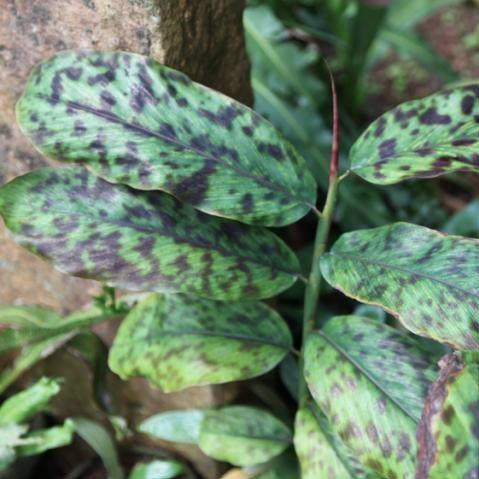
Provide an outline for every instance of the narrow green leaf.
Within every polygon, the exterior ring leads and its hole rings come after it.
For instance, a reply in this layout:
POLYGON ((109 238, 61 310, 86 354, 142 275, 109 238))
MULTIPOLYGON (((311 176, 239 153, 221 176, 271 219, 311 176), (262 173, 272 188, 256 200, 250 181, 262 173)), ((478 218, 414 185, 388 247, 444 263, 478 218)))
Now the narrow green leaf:
POLYGON ((65 335, 65 334, 87 329, 93 325, 112 317, 106 314, 99 308, 93 308, 83 311, 79 311, 63 318, 53 311, 33 306, 0 306, 0 325, 4 325, 8 327, 0 330, 0 353, 7 351, 13 348, 32 344, 41 341, 51 339, 65 335))
POLYGON ((4 424, 25 421, 29 419, 39 412, 46 408, 51 398, 60 391, 60 382, 54 379, 43 377, 27 389, 12 396, 2 403, 0 407, 0 424, 4 424))
POLYGON ((148 434, 154 437, 169 441, 190 444, 197 444, 199 440, 200 429, 201 423, 204 417, 205 411, 194 409, 189 410, 173 411, 158 414, 153 416, 142 422, 138 429, 142 433, 148 434))
POLYGON ((403 26, 396 27, 392 25, 386 25, 381 31, 379 36, 380 40, 391 46, 395 50, 403 57, 413 58, 429 71, 438 77, 443 83, 451 83, 460 79, 459 74, 455 72, 449 62, 440 54, 420 35, 413 31, 403 29, 403 26))
POLYGON ((17 242, 52 262, 62 271, 73 275, 100 280, 110 285, 137 291, 174 291, 221 299, 260 298, 272 296, 289 287, 295 280, 299 272, 298 262, 291 250, 275 235, 262 227, 249 226, 205 215, 161 192, 150 193, 134 191, 125 186, 109 184, 79 167, 38 170, 16 179, 0 189, 0 211, 8 228, 12 231, 17 242))
POLYGON ((406 29, 410 29, 423 20, 432 15, 438 10, 445 7, 459 4, 463 0, 394 0, 390 5, 388 16, 388 20, 398 28, 406 29))
POLYGON ((307 341, 305 352, 305 376, 313 397, 328 419, 334 433, 338 435, 358 461, 364 466, 389 479, 414 477, 416 448, 415 432, 427 390, 436 374, 428 361, 428 354, 419 348, 416 342, 400 332, 378 321, 356 316, 340 316, 328 321, 322 331, 313 333, 307 341))
POLYGON ((446 478, 471 479, 479 477, 479 365, 475 363, 468 364, 456 353, 444 357, 440 363, 441 369, 439 377, 430 388, 417 434, 419 449, 418 454, 419 462, 416 474, 416 479, 442 479, 446 478))
POLYGON ((239 466, 251 466, 265 462, 281 453, 291 444, 291 437, 289 429, 281 422, 269 413, 259 409, 243 406, 233 406, 207 412, 202 422, 200 430, 199 445, 203 452, 212 458, 239 466))
POLYGON ((134 376, 145 376, 167 393, 193 386, 222 383, 250 378, 266 373, 280 362, 292 347, 292 339, 287 325, 275 311, 262 303, 250 302, 239 303, 233 302, 223 303, 180 295, 165 295, 153 294, 130 312, 121 325, 109 355, 109 367, 124 379, 134 376))
POLYGON ((137 189, 165 191, 205 212, 250 223, 277 226, 289 224, 304 216, 315 204, 315 183, 303 160, 290 144, 263 118, 245 106, 223 95, 193 82, 183 74, 142 56, 123 52, 108 53, 81 51, 69 51, 58 54, 35 69, 17 106, 18 120, 23 130, 43 153, 56 159, 85 164, 98 175, 112 182, 124 183, 137 189))
POLYGON ((41 430, 37 430, 25 435, 25 439, 29 443, 22 444, 15 448, 16 454, 19 456, 27 456, 40 454, 48 450, 68 445, 72 442, 75 429, 74 423, 68 418, 63 425, 41 430))
POLYGON ((179 462, 172 461, 155 460, 147 463, 140 463, 136 465, 130 474, 128 479, 171 479, 176 477, 183 472, 183 467, 179 462))
POLYGON ((104 428, 95 422, 85 418, 74 418, 73 420, 76 432, 100 457, 108 473, 108 479, 124 479, 124 474, 120 464, 117 449, 109 433, 104 428))
POLYGON ((472 171, 479 172, 479 82, 440 92, 425 98, 405 103, 384 114, 370 125, 351 148, 350 155, 351 169, 366 180, 377 184, 391 184, 410 178, 429 178, 456 171, 472 171))
POLYGON ((434 230, 406 223, 397 223, 392 225, 344 234, 335 244, 329 253, 323 256, 321 262, 321 272, 329 283, 349 296, 366 303, 379 305, 399 318, 406 328, 417 334, 428 337, 460 349, 479 349, 479 286, 476 279, 479 268, 479 241, 455 236, 446 236, 434 230))
POLYGON ((301 479, 316 479, 320 477, 329 477, 337 479, 358 479, 359 476, 353 476, 345 466, 329 441, 329 439, 324 433, 314 415, 308 408, 303 408, 298 410, 295 421, 294 446, 301 466, 301 479))
POLYGON ((72 336, 70 332, 66 334, 57 336, 36 343, 32 345, 26 346, 22 349, 21 354, 18 355, 10 366, 2 370, 0 374, 0 393, 2 393, 21 376, 24 372, 28 370, 41 360, 46 358, 55 352, 70 340, 72 336))

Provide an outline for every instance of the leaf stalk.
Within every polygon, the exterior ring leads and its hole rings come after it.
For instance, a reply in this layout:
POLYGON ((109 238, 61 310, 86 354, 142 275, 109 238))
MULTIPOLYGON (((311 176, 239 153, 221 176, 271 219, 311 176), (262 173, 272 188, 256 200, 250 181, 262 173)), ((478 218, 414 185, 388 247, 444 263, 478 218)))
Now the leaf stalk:
POLYGON ((331 89, 333 105, 333 128, 329 177, 329 185, 325 204, 317 227, 311 269, 309 279, 305 290, 302 343, 299 362, 300 366, 299 402, 300 408, 306 406, 309 398, 308 390, 304 375, 304 355, 305 345, 308 337, 315 327, 318 308, 321 283, 320 259, 326 249, 326 245, 328 240, 340 180, 339 173, 339 112, 336 88, 333 76, 326 62, 331 82, 331 89))

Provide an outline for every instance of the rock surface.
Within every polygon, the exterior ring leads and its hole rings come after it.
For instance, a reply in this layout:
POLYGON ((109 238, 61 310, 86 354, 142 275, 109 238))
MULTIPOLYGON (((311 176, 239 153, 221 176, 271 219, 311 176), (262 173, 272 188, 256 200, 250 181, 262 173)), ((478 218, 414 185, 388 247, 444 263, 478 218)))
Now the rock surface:
MULTIPOLYGON (((232 0, 100 0, 0 0, 0 185, 33 169, 48 165, 51 161, 38 154, 20 132, 15 122, 15 104, 34 65, 60 50, 78 48, 90 48, 104 50, 124 50, 148 55, 170 66, 182 70, 196 80, 247 103, 251 102, 252 96, 249 80, 249 65, 244 46, 242 23, 243 1, 232 0)), ((63 312, 81 307, 99 287, 94 283, 67 277, 25 252, 11 241, 0 219, 0 304, 15 303, 41 304, 63 312)))
MULTIPOLYGON (((20 132, 15 120, 15 104, 34 65, 60 50, 78 48, 90 48, 102 50, 125 50, 151 56, 161 62, 183 71, 197 81, 219 90, 245 103, 251 103, 252 95, 249 80, 249 65, 244 46, 242 26, 243 0, 0 0, 0 185, 23 173, 54 163, 37 153, 20 132)), ((0 304, 33 304, 47 306, 64 314, 81 307, 101 290, 97 283, 69 277, 56 271, 52 267, 26 252, 12 241, 0 219, 0 304)), ((109 374, 113 395, 118 403, 115 408, 128 418, 130 426, 136 424, 143 418, 163 410, 191 407, 206 407, 232 400, 235 386, 195 388, 178 394, 166 395, 149 387, 146 381, 139 379, 122 383, 109 374)), ((45 361, 23 378, 25 384, 38 374, 66 375, 66 382, 55 404, 55 412, 60 416, 84 414, 104 422, 106 414, 99 410, 91 400, 91 377, 83 362, 66 351, 61 351, 45 361)), ((169 448, 189 459, 203 477, 214 479, 220 476, 222 467, 202 454, 195 447, 181 447, 170 444, 169 448)))

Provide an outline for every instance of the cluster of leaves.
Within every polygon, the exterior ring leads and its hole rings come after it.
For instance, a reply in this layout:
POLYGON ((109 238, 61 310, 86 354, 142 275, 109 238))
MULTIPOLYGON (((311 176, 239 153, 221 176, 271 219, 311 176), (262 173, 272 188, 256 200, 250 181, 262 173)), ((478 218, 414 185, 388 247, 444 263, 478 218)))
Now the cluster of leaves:
MULTIPOLYGON (((288 325, 275 310, 259 301, 286 291, 303 275, 293 249, 267 227, 289 226, 313 210, 327 227, 331 211, 316 211, 316 183, 300 153, 269 122, 243 105, 195 83, 182 74, 133 53, 64 52, 37 66, 17 107, 20 126, 43 154, 76 165, 39 170, 18 178, 0 188, 0 213, 18 243, 53 263, 61 271, 130 290, 151 293, 127 314, 109 353, 109 367, 123 378, 143 375, 166 392, 257 377, 291 358, 293 339, 288 325)), ((293 429, 266 410, 240 404, 215 410, 168 413, 147 420, 140 429, 163 439, 196 444, 209 456, 249 470, 262 479, 278 477, 296 464, 286 449, 294 444, 303 479, 328 476, 341 478, 472 477, 477 473, 477 370, 479 291, 474 277, 479 269, 479 242, 408 223, 398 223, 344 234, 315 266, 331 286, 364 303, 376 305, 393 314, 406 330, 458 350, 443 359, 439 377, 435 364, 439 358, 425 350, 420 340, 379 320, 358 315, 336 316, 307 336, 301 355, 300 381, 306 381, 314 401, 301 401, 293 429)), ((349 155, 350 170, 370 182, 386 185, 407 179, 431 177, 460 170, 479 172, 479 86, 476 82, 401 105, 373 122, 354 144, 349 155)), ((6 323, 20 326, 6 331, 1 340, 9 347, 38 344, 42 352, 46 341, 65 342, 71 334, 105 318, 105 313, 77 315, 61 321, 28 308, 6 310, 6 323)), ((138 465, 133 474, 147 477, 149 465, 138 465)), ((172 465, 163 477, 175 477, 181 470, 172 465)), ((290 385, 294 397, 298 384, 290 385)))
POLYGON ((18 458, 39 454, 50 449, 60 447, 68 444, 72 441, 72 437, 75 427, 72 420, 66 420, 63 425, 42 429, 30 430, 29 422, 39 413, 46 409, 51 398, 60 391, 60 382, 47 378, 41 378, 40 380, 25 390, 10 397, 0 405, 0 471, 3 471, 18 458))

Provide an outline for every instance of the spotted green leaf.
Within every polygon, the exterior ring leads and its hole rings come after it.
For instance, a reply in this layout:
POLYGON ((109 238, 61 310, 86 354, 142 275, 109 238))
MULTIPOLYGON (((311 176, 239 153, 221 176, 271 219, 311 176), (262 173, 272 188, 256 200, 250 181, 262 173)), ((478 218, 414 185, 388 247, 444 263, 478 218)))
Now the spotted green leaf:
POLYGON ((366 180, 377 184, 392 184, 410 178, 428 178, 455 171, 479 171, 479 82, 440 92, 425 98, 404 103, 384 114, 371 124, 355 143, 350 152, 351 169, 366 180))
POLYGON ((279 363, 292 347, 292 339, 287 325, 276 312, 264 304, 255 302, 231 302, 225 303, 179 295, 164 295, 154 294, 132 310, 122 323, 111 350, 109 358, 110 368, 124 379, 138 375, 146 377, 166 392, 178 391, 191 386, 222 383, 254 377, 267 372, 279 363))
POLYGON ((17 242, 39 255, 50 260, 59 270, 73 275, 100 280, 110 285, 132 290, 181 292, 219 299, 258 298, 272 296, 285 289, 294 282, 299 271, 297 259, 288 247, 272 233, 261 227, 249 226, 209 216, 177 201, 171 196, 161 192, 139 192, 122 185, 112 185, 79 167, 37 170, 14 180, 0 189, 0 212, 17 242))
POLYGON ((263 463, 278 455, 291 444, 291 435, 289 430, 283 423, 266 411, 246 406, 231 406, 207 412, 201 424, 199 440, 199 446, 205 454, 215 459, 228 462, 238 466, 251 466, 263 463))
POLYGON ((457 353, 445 356, 440 363, 441 369, 439 377, 430 388, 423 412, 422 418, 418 428, 419 460, 416 479, 441 479, 445 478, 464 479, 472 479, 479 478, 479 365, 473 362, 467 363, 457 353))
POLYGON ((429 355, 420 349, 415 341, 394 329, 378 321, 357 316, 338 316, 329 321, 322 330, 311 334, 306 343, 305 356, 305 376, 313 397, 328 419, 333 432, 338 435, 358 461, 366 468, 374 471, 388 479, 414 477, 416 449, 415 433, 428 387, 435 377, 434 369, 429 363, 429 355))
POLYGON ((58 54, 35 69, 17 106, 18 120, 23 130, 43 153, 56 159, 85 164, 99 176, 113 182, 123 183, 141 190, 163 190, 207 213, 239 220, 248 223, 278 226, 292 223, 306 214, 315 204, 315 183, 303 160, 290 144, 263 118, 245 106, 223 95, 193 82, 183 74, 159 64, 150 58, 123 52, 108 53, 81 51, 69 51, 58 54))
POLYGON ((405 223, 396 223, 387 226, 344 234, 321 260, 321 271, 326 280, 333 286, 349 296, 366 303, 379 305, 399 318, 406 328, 417 334, 429 337, 457 348, 468 349, 479 349, 479 283, 476 278, 479 267, 479 240, 448 236, 427 228, 405 223))
POLYGON ((329 431, 324 430, 323 426, 313 412, 308 408, 300 408, 297 413, 295 420, 294 443, 295 448, 301 467, 301 479, 316 479, 322 477, 329 479, 358 479, 368 477, 364 473, 345 461, 345 457, 340 454, 338 450, 337 444, 335 444, 329 431))
POLYGON ((139 431, 157 438, 169 441, 190 444, 197 444, 199 440, 200 428, 202 422, 205 414, 205 410, 189 409, 188 410, 170 411, 154 415, 141 423, 139 427, 139 431))

